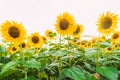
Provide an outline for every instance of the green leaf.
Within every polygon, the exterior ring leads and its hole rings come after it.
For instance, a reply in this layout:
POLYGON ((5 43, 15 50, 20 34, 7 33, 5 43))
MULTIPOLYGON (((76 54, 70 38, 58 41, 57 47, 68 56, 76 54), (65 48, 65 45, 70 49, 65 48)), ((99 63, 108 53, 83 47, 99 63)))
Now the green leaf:
POLYGON ((59 63, 53 62, 47 66, 51 67, 58 66, 59 66, 59 63))
POLYGON ((98 53, 97 49, 93 48, 91 49, 86 50, 85 55, 87 58, 91 58, 96 55, 97 51, 98 53))
POLYGON ((17 60, 19 61, 12 61, 8 63, 3 66, 0 74, 0 79, 5 78, 3 77, 10 75, 8 74, 12 74, 15 70, 15 68, 19 63, 21 61, 17 60))
POLYGON ((113 58, 120 61, 120 56, 113 56, 113 58))
POLYGON ((75 80, 85 80, 85 77, 83 72, 79 69, 75 67, 73 67, 69 69, 63 69, 63 73, 65 76, 75 80))
POLYGON ((95 70, 94 67, 93 67, 89 64, 85 62, 84 63, 85 65, 89 70, 94 71, 95 70))
POLYGON ((38 80, 33 76, 28 76, 30 77, 19 79, 20 80, 38 80))
POLYGON ((97 72, 106 78, 110 80, 118 80, 118 71, 115 67, 111 67, 104 66, 100 67, 97 67, 96 70, 97 72))
POLYGON ((89 80, 87 79, 92 80, 97 80, 93 75, 88 72, 84 72, 85 78, 85 80, 89 80))
POLYGON ((24 66, 31 68, 40 68, 41 66, 40 62, 36 61, 35 59, 32 59, 24 62, 24 66))
POLYGON ((102 48, 111 47, 111 44, 108 42, 99 42, 98 45, 102 48))
POLYGON ((53 56, 63 56, 67 54, 69 52, 66 50, 53 50, 48 53, 51 54, 53 56))
POLYGON ((6 50, 5 46, 0 46, 0 53, 5 53, 6 51, 6 50))

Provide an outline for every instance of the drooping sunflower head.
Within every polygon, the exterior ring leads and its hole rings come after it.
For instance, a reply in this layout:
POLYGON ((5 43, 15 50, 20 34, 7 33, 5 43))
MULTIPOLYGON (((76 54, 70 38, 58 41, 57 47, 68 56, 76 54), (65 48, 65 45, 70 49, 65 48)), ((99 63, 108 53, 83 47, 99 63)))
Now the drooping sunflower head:
POLYGON ((56 29, 56 30, 61 36, 70 35, 75 31, 76 27, 74 26, 77 26, 73 24, 75 24, 75 21, 72 15, 68 13, 64 12, 66 13, 64 13, 59 16, 57 16, 56 25, 55 23, 56 29))
POLYGON ((93 37, 92 38, 90 41, 93 45, 94 44, 97 42, 97 37, 95 36, 93 37))
POLYGON ((45 33, 46 38, 49 40, 53 40, 55 37, 55 36, 52 30, 46 30, 45 33))
POLYGON ((108 35, 115 31, 115 30, 117 27, 118 23, 118 19, 117 15, 107 12, 106 16, 105 14, 102 14, 98 20, 97 26, 98 24, 98 30, 101 34, 106 35, 108 35))
POLYGON ((43 39, 42 38, 39 34, 40 33, 35 32, 37 33, 30 34, 32 35, 30 37, 29 35, 28 42, 30 46, 35 48, 38 47, 42 47, 43 43, 43 39))
POLYGON ((25 50, 28 49, 28 46, 26 42, 23 42, 18 46, 25 50))
POLYGON ((86 48, 91 48, 93 45, 91 41, 88 41, 86 45, 88 47, 86 48))
POLYGON ((13 22, 7 21, 1 25, 1 33, 3 38, 5 42, 9 42, 14 44, 18 44, 22 43, 26 35, 26 31, 22 25, 23 24, 20 24, 16 22, 12 21, 13 22))
POLYGON ((79 46, 82 48, 87 48, 87 45, 88 41, 87 40, 83 40, 81 41, 79 46))
POLYGON ((103 35, 99 37, 98 40, 100 42, 104 42, 106 39, 107 38, 103 35))
POLYGON ((74 34, 82 34, 84 29, 83 25, 79 24, 77 24, 76 29, 73 33, 74 34))
POLYGON ((105 50, 105 52, 111 52, 113 49, 111 47, 107 47, 105 50))
POLYGON ((19 51, 20 49, 18 45, 13 45, 9 47, 8 46, 8 50, 7 48, 8 52, 10 52, 12 54, 13 54, 19 51))
POLYGON ((43 42, 46 43, 47 43, 47 39, 46 36, 42 36, 43 42))
POLYGON ((120 41, 120 32, 118 31, 117 31, 113 33, 111 38, 111 42, 114 43, 119 43, 120 41))

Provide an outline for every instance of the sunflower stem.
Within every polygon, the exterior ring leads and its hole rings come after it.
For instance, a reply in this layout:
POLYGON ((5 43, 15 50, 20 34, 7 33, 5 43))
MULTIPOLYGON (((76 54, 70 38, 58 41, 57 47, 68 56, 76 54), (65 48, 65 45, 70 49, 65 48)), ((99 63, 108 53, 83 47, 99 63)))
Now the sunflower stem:
POLYGON ((99 60, 99 53, 98 48, 99 50, 99 46, 98 42, 99 44, 100 32, 98 36, 98 39, 97 43, 98 41, 97 46, 97 50, 96 61, 96 67, 98 67, 99 63, 98 58, 99 60))
POLYGON ((59 80, 62 80, 62 75, 61 77, 62 73, 62 61, 60 56, 59 61, 59 80))
MULTIPOLYGON (((24 64, 25 60, 25 56, 23 50, 22 45, 20 45, 21 51, 20 49, 20 53, 22 58, 23 66, 24 64)), ((26 67, 25 68, 23 67, 24 72, 25 74, 24 73, 25 77, 26 78, 27 78, 27 74, 26 67)))

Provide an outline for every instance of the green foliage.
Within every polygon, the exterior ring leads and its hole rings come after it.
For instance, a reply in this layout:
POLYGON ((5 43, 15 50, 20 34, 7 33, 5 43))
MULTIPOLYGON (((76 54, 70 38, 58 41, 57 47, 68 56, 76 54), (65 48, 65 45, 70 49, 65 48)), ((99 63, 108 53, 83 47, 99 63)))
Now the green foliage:
POLYGON ((19 61, 12 61, 8 63, 3 66, 1 71, 0 74, 0 79, 1 79, 13 73, 13 71, 14 73, 16 69, 15 68, 19 63, 21 61, 17 60, 19 61))
POLYGON ((115 67, 111 66, 112 67, 108 66, 110 67, 104 66, 100 66, 102 67, 98 67, 97 66, 96 71, 102 75, 106 78, 110 80, 118 80, 118 71, 115 67))
POLYGON ((85 78, 84 74, 80 69, 76 67, 74 67, 67 69, 63 69, 63 73, 65 76, 75 80, 85 80, 85 78))
POLYGON ((40 62, 36 61, 36 59, 32 59, 24 62, 24 66, 26 66, 28 68, 37 68, 37 69, 41 68, 41 66, 40 62))
MULTIPOLYGON (((40 49, 36 48, 30 48, 26 50, 20 49, 21 50, 13 54, 10 54, 10 53, 6 51, 6 47, 4 46, 0 46, 0 80, 7 80, 5 79, 12 80, 12 79, 19 80, 89 80, 107 80, 107 79, 111 80, 115 80, 119 79, 119 73, 118 73, 120 70, 120 48, 114 49, 109 52, 106 52, 105 49, 113 46, 112 45, 110 42, 111 41, 101 42, 97 42, 91 47, 90 48, 86 47, 84 48, 79 46, 79 44, 75 44, 69 43, 72 39, 72 37, 71 36, 67 36, 59 39, 53 42, 52 41, 48 41, 48 43, 44 44, 44 47, 40 49), (97 76, 96 77, 96 72, 99 75, 97 76)), ((58 34, 54 33, 53 35, 55 36, 58 34)))

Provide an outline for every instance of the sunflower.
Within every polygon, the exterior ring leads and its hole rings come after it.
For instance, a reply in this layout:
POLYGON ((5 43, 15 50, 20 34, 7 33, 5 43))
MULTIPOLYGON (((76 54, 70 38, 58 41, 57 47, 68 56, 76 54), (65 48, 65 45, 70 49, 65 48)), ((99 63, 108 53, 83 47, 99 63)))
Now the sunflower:
POLYGON ((28 41, 29 45, 35 48, 40 47, 42 47, 43 43, 43 39, 42 38, 39 34, 39 33, 36 32, 36 33, 31 34, 31 36, 29 36, 28 41))
POLYGON ((65 13, 61 14, 63 15, 57 16, 56 25, 55 23, 56 29, 56 30, 61 36, 70 35, 75 31, 76 27, 75 28, 76 24, 75 26, 75 21, 72 15, 66 12, 65 13))
POLYGON ((111 52, 112 50, 112 48, 111 47, 107 47, 105 50, 105 52, 111 52))
POLYGON ((11 52, 9 53, 13 54, 19 51, 20 49, 18 45, 13 45, 7 48, 8 52, 11 52))
POLYGON ((106 35, 108 35, 115 31, 116 27, 117 29, 118 21, 118 16, 114 14, 107 12, 107 14, 106 15, 102 14, 98 20, 98 25, 97 23, 98 27, 98 30, 101 34, 106 35))
POLYGON ((14 44, 18 44, 22 43, 26 35, 26 31, 22 25, 23 24, 18 24, 17 22, 11 21, 13 22, 7 21, 1 25, 1 33, 3 38, 5 42, 9 42, 14 44))
POLYGON ((18 46, 25 50, 28 48, 27 43, 25 42, 23 42, 18 46))
POLYGON ((52 30, 46 30, 45 33, 47 39, 49 40, 53 40, 55 37, 55 36, 52 30))
POLYGON ((46 43, 47 43, 47 38, 44 36, 42 36, 43 42, 46 43))
POLYGON ((120 43, 116 43, 112 44, 112 47, 114 50, 120 48, 120 43))
POLYGON ((104 42, 106 39, 106 38, 103 34, 102 36, 98 38, 99 43, 100 42, 104 42))
POLYGON ((91 48, 93 45, 91 41, 88 41, 86 44, 87 48, 91 48))
POLYGON ((111 38, 111 42, 114 43, 119 43, 120 41, 120 32, 118 31, 117 31, 113 33, 111 38))
POLYGON ((93 44, 95 44, 97 41, 97 37, 93 36, 95 37, 91 37, 93 38, 89 41, 93 44))
POLYGON ((74 30, 73 34, 82 34, 84 29, 83 26, 84 25, 78 24, 77 24, 76 28, 77 27, 75 31, 74 30))
POLYGON ((83 40, 81 41, 79 46, 82 48, 87 48, 87 45, 88 41, 87 40, 83 40))

